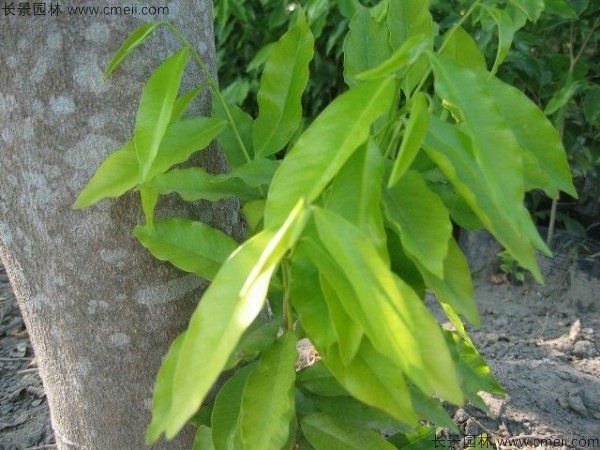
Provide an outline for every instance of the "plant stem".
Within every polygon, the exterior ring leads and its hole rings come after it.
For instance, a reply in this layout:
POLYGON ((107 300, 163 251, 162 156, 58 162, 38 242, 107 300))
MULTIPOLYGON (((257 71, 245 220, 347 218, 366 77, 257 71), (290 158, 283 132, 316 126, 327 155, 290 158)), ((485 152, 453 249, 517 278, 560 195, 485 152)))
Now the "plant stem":
POLYGON ((213 91, 222 105, 228 120, 233 130, 236 140, 248 162, 252 160, 247 149, 244 144, 239 131, 236 126, 228 106, 219 89, 218 83, 217 83, 207 65, 199 53, 191 44, 179 29, 170 23, 165 24, 181 42, 185 46, 189 49, 193 57, 200 66, 203 73, 213 91))
MULTIPOLYGON (((595 30, 600 23, 600 17, 595 20, 595 21, 590 31, 584 40, 576 56, 574 53, 574 26, 573 21, 571 21, 570 28, 570 35, 569 52, 570 62, 568 74, 569 81, 571 81, 577 62, 581 56, 595 30)), ((550 247, 553 240, 555 227, 558 199, 553 199, 551 207, 548 232, 546 240, 547 247, 550 247)), ((560 109, 558 116, 559 124, 558 123, 561 142, 564 138, 565 122, 564 114, 566 109, 566 105, 560 109)))

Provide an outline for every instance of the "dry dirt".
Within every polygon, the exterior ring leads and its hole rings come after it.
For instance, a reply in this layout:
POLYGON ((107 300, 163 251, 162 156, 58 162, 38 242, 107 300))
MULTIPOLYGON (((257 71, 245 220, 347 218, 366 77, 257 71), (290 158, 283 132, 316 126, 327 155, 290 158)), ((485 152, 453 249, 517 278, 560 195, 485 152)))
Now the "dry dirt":
MULTIPOLYGON (((600 260, 578 257, 568 247, 556 260, 540 259, 546 279, 544 287, 528 281, 522 284, 513 283, 494 268, 496 248, 493 243, 474 240, 465 244, 475 271, 476 299, 482 318, 482 326, 469 332, 509 396, 505 397, 484 396, 491 411, 485 413, 468 406, 454 413, 462 435, 448 435, 456 448, 473 448, 470 438, 486 433, 492 437, 492 441, 479 448, 503 450, 512 449, 579 449, 600 448, 600 300, 600 260), (525 441, 502 441, 503 438, 519 438, 525 441)), ((5 273, 0 265, 0 450, 52 449, 54 440, 50 425, 47 404, 35 365, 34 355, 5 273)), ((448 448, 448 440, 430 447, 448 448)))

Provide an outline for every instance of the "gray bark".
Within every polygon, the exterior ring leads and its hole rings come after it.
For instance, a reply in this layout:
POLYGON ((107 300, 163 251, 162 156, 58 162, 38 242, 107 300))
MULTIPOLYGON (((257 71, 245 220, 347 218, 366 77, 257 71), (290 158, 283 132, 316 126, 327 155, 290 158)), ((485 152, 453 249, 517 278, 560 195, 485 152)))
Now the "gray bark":
MULTIPOLYGON (((105 200, 87 210, 72 211, 73 201, 106 156, 123 145, 131 135, 140 92, 152 70, 180 44, 165 31, 158 32, 142 47, 133 53, 107 83, 102 82, 102 71, 125 37, 145 20, 168 20, 179 26, 214 69, 214 51, 211 2, 207 0, 182 0, 156 3, 170 7, 168 16, 68 15, 65 7, 76 2, 61 2, 63 14, 52 17, 0 17, 0 255, 13 285, 38 359, 59 449, 142 450, 149 420, 152 389, 157 370, 171 340, 186 326, 187 320, 206 284, 155 260, 134 239, 130 230, 143 220, 138 195, 128 194, 119 200, 105 200)), ((239 232, 238 210, 233 203, 184 205, 172 197, 159 203, 158 216, 178 214, 209 222, 232 234, 239 232)), ((203 152, 203 164, 211 170, 224 170, 224 160, 215 152, 203 152)), ((153 446, 165 449, 191 448, 190 429, 176 441, 153 446)), ((188 67, 187 86, 202 80, 197 69, 188 67)), ((127 1, 83 2, 84 5, 126 6, 127 1)), ((201 100, 206 113, 208 98, 201 100)))

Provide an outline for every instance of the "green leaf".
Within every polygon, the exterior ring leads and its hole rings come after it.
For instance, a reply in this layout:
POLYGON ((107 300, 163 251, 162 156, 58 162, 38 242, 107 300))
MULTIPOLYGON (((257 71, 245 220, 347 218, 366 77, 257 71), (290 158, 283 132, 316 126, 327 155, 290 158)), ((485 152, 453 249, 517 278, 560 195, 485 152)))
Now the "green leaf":
POLYGON ((211 417, 212 429, 211 435, 215 450, 236 450, 241 448, 238 434, 240 413, 244 389, 248 379, 251 374, 256 368, 257 364, 253 363, 242 368, 222 386, 215 399, 215 403, 211 417))
POLYGON ((169 418, 172 406, 172 401, 173 383, 177 362, 185 335, 184 331, 170 345, 169 350, 158 372, 154 388, 152 406, 152 419, 146 434, 146 444, 150 445, 158 440, 162 432, 163 423, 169 418))
POLYGON ((163 22, 150 22, 142 25, 133 31, 117 51, 109 63, 104 74, 104 79, 106 80, 125 58, 130 53, 137 47, 143 43, 153 32, 158 27, 167 23, 163 22))
POLYGON ((180 120, 189 108, 191 103, 193 102, 204 89, 207 86, 204 84, 200 86, 190 90, 178 97, 175 102, 173 108, 171 119, 171 123, 180 120))
POLYGON ((259 318, 245 331, 234 351, 231 355, 227 364, 226 370, 233 368, 241 361, 250 361, 254 359, 274 342, 277 337, 280 325, 277 321, 273 321, 265 322, 259 318))
POLYGON ((437 434, 436 427, 420 426, 413 431, 408 433, 398 433, 388 438, 389 442, 393 444, 398 448, 405 450, 431 450, 432 442, 435 448, 445 448, 444 444, 445 440, 436 437, 437 434))
POLYGON ((252 234, 256 231, 258 231, 263 221, 266 200, 262 199, 252 201, 248 202, 245 202, 242 207, 242 211, 247 224, 252 234))
POLYGON ((406 425, 379 409, 367 405, 348 395, 329 397, 308 394, 308 398, 312 401, 319 411, 335 417, 338 421, 356 426, 363 427, 368 424, 369 428, 388 434, 390 430, 409 429, 406 425))
POLYGON ((254 154, 252 139, 253 120, 251 116, 240 109, 238 106, 230 104, 223 105, 219 99, 213 96, 213 117, 223 119, 229 122, 223 131, 219 135, 217 140, 221 148, 224 152, 231 167, 238 167, 250 161, 254 154))
POLYGON ((417 262, 415 262, 419 267, 421 274, 425 280, 427 285, 435 292, 436 296, 441 303, 451 307, 453 311, 466 317, 472 325, 479 326, 480 322, 478 312, 473 297, 473 287, 468 264, 466 258, 453 238, 449 238, 448 253, 444 260, 444 272, 443 277, 439 277, 429 271, 417 262))
POLYGON ((294 415, 295 408, 294 395, 294 384, 296 376, 294 366, 298 358, 295 335, 288 332, 277 340, 262 356, 256 368, 250 375, 247 381, 242 398, 239 427, 244 450, 280 450, 288 439, 289 425, 294 415))
POLYGON ((405 0, 401 1, 389 1, 389 11, 387 17, 387 24, 390 31, 390 41, 393 49, 396 50, 399 48, 412 37, 421 34, 432 37, 433 29, 432 17, 429 11, 429 1, 425 0, 405 0))
POLYGON ((548 119, 526 95, 517 89, 493 77, 489 82, 490 91, 502 115, 508 124, 521 149, 525 150, 524 159, 525 190, 542 189, 552 198, 558 198, 558 189, 574 197, 578 196, 571 180, 571 175, 564 147, 557 131, 548 119))
POLYGON ((478 393, 483 391, 495 394, 503 395, 506 394, 493 375, 490 368, 479 354, 473 345, 454 333, 445 330, 445 336, 449 343, 449 345, 458 361, 458 367, 464 390, 468 399, 472 404, 481 409, 487 410, 488 408, 484 401, 479 397, 478 393))
POLYGON ((141 197, 142 210, 144 214, 148 229, 151 230, 153 229, 154 219, 154 213, 156 206, 158 202, 159 195, 157 191, 151 187, 143 186, 139 189, 141 197))
MULTIPOLYGON (((349 364, 356 354, 364 335, 364 332, 360 324, 351 318, 346 312, 344 306, 344 300, 338 292, 330 283, 326 277, 322 275, 320 280, 321 282, 321 287, 325 297, 330 314, 331 320, 336 331, 338 345, 343 362, 349 364)), ((351 288, 345 291, 353 295, 351 288)))
POLYGON ((379 21, 372 17, 371 10, 356 1, 356 13, 351 20, 349 26, 349 31, 345 39, 343 47, 344 55, 344 80, 351 87, 357 84, 356 75, 374 68, 378 66, 389 58, 392 52, 389 41, 390 37, 390 33, 385 23, 379 21))
POLYGON ((235 251, 222 266, 192 316, 181 348, 173 381, 172 407, 168 418, 164 419, 161 424, 167 438, 173 438, 198 408, 235 348, 242 334, 255 318, 263 307, 270 279, 276 266, 284 255, 295 242, 306 223, 307 215, 306 206, 299 201, 283 225, 279 228, 265 230, 248 240, 235 251))
POLYGON ((204 425, 198 427, 192 450, 216 450, 212 441, 212 429, 204 425))
MULTIPOLYGON (((386 21, 390 34, 390 42, 392 51, 396 51, 413 36, 422 35, 426 36, 432 47, 435 36, 432 19, 429 9, 429 1, 425 0, 403 0, 401 1, 388 1, 389 9, 386 21)), ((408 72, 403 81, 402 87, 405 93, 410 93, 421 80, 429 68, 429 63, 426 56, 422 55, 408 72)))
POLYGON ((441 54, 450 57, 458 64, 475 69, 487 70, 487 66, 485 58, 480 52, 474 39, 461 27, 452 28, 452 32, 447 34, 441 54))
POLYGON ((218 134, 222 131, 227 122, 218 119, 202 117, 195 117, 193 118, 185 119, 174 122, 169 125, 161 142, 156 157, 148 174, 148 179, 158 174, 163 173, 176 164, 184 162, 195 152, 208 146, 218 134))
POLYGON ((405 69, 415 63, 427 49, 431 48, 431 42, 429 37, 423 34, 419 34, 411 37, 397 50, 387 59, 377 66, 372 69, 357 74, 355 78, 361 80, 369 80, 387 76, 387 75, 400 72, 401 69, 405 69))
MULTIPOLYGON (((460 142, 462 138, 454 138, 451 145, 447 140, 436 147, 458 147, 465 151, 465 156, 469 155, 469 165, 478 172, 477 177, 481 178, 468 190, 476 191, 475 195, 480 195, 487 191, 492 193, 493 205, 488 205, 495 210, 485 212, 502 219, 502 230, 499 222, 492 224, 489 217, 479 217, 482 221, 506 248, 518 259, 522 266, 532 271, 538 281, 542 280, 531 243, 543 252, 550 254, 549 250, 539 235, 523 203, 525 189, 523 163, 523 152, 514 134, 501 114, 496 100, 490 92, 489 76, 482 72, 472 70, 459 66, 446 57, 430 54, 435 80, 436 93, 459 110, 463 119, 462 127, 470 139, 467 143, 460 142), (463 86, 470 86, 467 91, 463 86), (480 186, 483 181, 486 186, 480 186)), ((444 126, 443 122, 436 121, 436 133, 443 131, 451 135, 454 131, 444 126)), ((429 155, 439 165, 454 184, 452 169, 442 167, 434 155, 429 155)), ((445 163, 455 165, 460 157, 456 156, 445 163)), ((473 192, 466 194, 473 198, 473 192)), ((475 206, 470 204, 476 213, 475 206)))
POLYGON ((508 186, 504 187, 498 180, 509 175, 489 166, 482 165, 475 157, 470 139, 456 127, 432 117, 424 147, 428 154, 440 167, 457 190, 486 227, 506 248, 511 247, 511 255, 519 256, 520 264, 533 272, 538 280, 542 279, 537 265, 535 255, 531 242, 532 237, 537 232, 525 207, 520 196, 509 195, 508 186))
POLYGON ((187 63, 189 55, 189 50, 185 48, 163 62, 152 74, 143 91, 136 117, 136 123, 134 133, 134 137, 136 153, 140 166, 140 177, 142 182, 148 180, 148 175, 158 152, 162 140, 169 125, 184 69, 187 63))
POLYGON ((303 241, 295 248, 291 266, 290 300, 298 315, 303 328, 315 346, 321 349, 325 349, 336 343, 335 331, 332 325, 326 303, 320 286, 319 273, 309 259, 309 248, 303 241))
POLYGON ((252 140, 256 154, 260 156, 266 156, 276 153, 286 145, 299 127, 302 117, 302 110, 301 97, 308 81, 309 71, 308 65, 313 56, 314 39, 303 14, 301 13, 295 26, 285 33, 270 52, 262 75, 257 96, 259 114, 254 124, 252 140))
POLYGON ((414 261, 422 265, 430 272, 443 279, 444 275, 444 263, 448 250, 448 241, 452 232, 452 226, 447 209, 439 197, 429 190, 425 182, 419 173, 415 171, 407 171, 393 188, 384 191, 384 208, 387 219, 401 238, 402 244, 407 254, 412 257, 414 261))
POLYGON ((584 115, 588 124, 593 125, 597 124, 600 120, 600 86, 593 86, 587 93, 585 97, 583 105, 583 109, 584 115))
POLYGON ((580 89, 583 85, 583 83, 580 79, 576 81, 568 81, 566 85, 564 86, 550 99, 543 112, 548 116, 554 113, 566 105, 580 89))
POLYGON ((214 201, 226 198, 237 197, 245 201, 262 199, 264 195, 258 188, 264 185, 268 185, 279 165, 278 161, 265 159, 263 160, 254 160, 228 173, 215 175, 207 173, 204 169, 197 167, 185 169, 174 169, 162 175, 158 175, 148 183, 163 194, 175 192, 188 201, 203 199, 214 201))
POLYGON ((526 14, 529 20, 536 23, 544 9, 544 0, 510 0, 515 6, 526 14))
POLYGON ((333 181, 327 199, 327 208, 341 215, 362 229, 367 235, 380 254, 385 260, 389 259, 386 248, 385 233, 381 208, 381 188, 385 169, 384 162, 381 152, 374 140, 369 140, 355 152, 341 169, 333 181))
POLYGON ((348 366, 342 363, 338 346, 332 346, 327 352, 322 352, 326 365, 353 397, 368 405, 381 409, 402 422, 413 426, 417 424, 419 419, 425 416, 419 416, 414 409, 409 390, 401 370, 395 363, 376 352, 368 339, 364 339, 356 356, 348 366))
POLYGON ((393 187, 409 168, 414 160, 421 146, 427 131, 429 120, 429 113, 427 100, 424 94, 420 92, 413 97, 409 121, 407 125, 401 145, 395 160, 391 174, 388 181, 388 188, 393 187))
POLYGON ((159 260, 168 261, 179 269, 199 275, 211 281, 223 263, 237 247, 237 243, 226 234, 204 223, 181 218, 155 220, 153 229, 144 224, 136 226, 133 233, 148 250, 159 260))
POLYGON ((496 58, 493 66, 491 70, 492 75, 496 73, 500 65, 504 60, 509 51, 512 44, 515 32, 520 28, 518 24, 515 24, 510 16, 506 11, 486 5, 481 5, 496 22, 498 29, 498 46, 496 58))
POLYGON ((316 450, 348 450, 352 449, 359 450, 369 449, 378 450, 395 450, 394 446, 386 441, 381 435, 372 430, 366 428, 362 428, 341 422, 326 414, 322 413, 313 413, 301 419, 300 423, 303 433, 316 450))
POLYGON ((396 278, 360 230, 337 214, 313 206, 313 215, 321 243, 341 268, 352 285, 356 295, 345 302, 356 299, 359 303, 352 308, 346 309, 355 321, 361 324, 376 350, 390 359, 397 362, 407 376, 425 392, 433 392, 455 403, 461 403, 462 396, 448 350, 445 346, 439 326, 411 288, 400 280, 396 278), (354 310, 359 311, 354 317, 350 312, 354 310))
POLYGON ((314 365, 306 367, 298 373, 297 379, 297 383, 300 388, 321 397, 346 396, 350 394, 343 388, 327 368, 322 361, 318 361, 314 365))
POLYGON ((577 12, 573 8, 570 3, 566 0, 544 0, 546 13, 553 14, 566 19, 573 19, 577 18, 577 12))
POLYGON ((371 124, 391 107, 395 92, 395 83, 391 77, 361 84, 336 98, 315 120, 294 145, 275 174, 269 191, 265 214, 266 227, 271 227, 281 222, 299 198, 306 198, 309 203, 315 200, 330 182, 353 153, 368 137, 371 124))
POLYGON ((112 198, 119 197, 139 184, 139 168, 133 141, 130 141, 125 147, 112 153, 100 166, 92 178, 78 196, 73 206, 74 209, 79 209, 87 207, 105 198, 112 198))

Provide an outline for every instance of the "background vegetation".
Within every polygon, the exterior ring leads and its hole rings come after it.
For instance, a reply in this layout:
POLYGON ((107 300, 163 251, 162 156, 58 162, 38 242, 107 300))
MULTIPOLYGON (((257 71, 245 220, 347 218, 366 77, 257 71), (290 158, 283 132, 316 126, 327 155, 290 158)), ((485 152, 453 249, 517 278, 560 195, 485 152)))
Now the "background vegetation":
MULTIPOLYGON (((530 4, 539 4, 540 16, 536 23, 529 22, 515 32, 523 23, 506 23, 503 31, 507 48, 499 49, 506 52, 504 62, 498 69, 498 77, 523 91, 539 106, 559 129, 565 146, 579 199, 564 195, 554 204, 557 227, 600 240, 600 51, 600 2, 593 0, 531 0, 530 4)), ((235 0, 215 0, 215 31, 220 82, 228 101, 242 106, 246 110, 256 114, 256 94, 263 65, 274 43, 288 28, 293 11, 300 5, 306 10, 308 23, 315 37, 315 56, 311 64, 311 77, 303 98, 305 118, 308 123, 337 95, 347 89, 342 73, 344 36, 353 10, 353 0, 263 0, 257 1, 235 0)), ((482 9, 462 25, 466 30, 476 36, 478 45, 491 68, 499 50, 497 22, 482 9)), ((442 32, 458 22, 474 0, 431 1, 433 15, 442 32)), ((536 191, 528 194, 528 206, 540 226, 549 226, 553 203, 542 192, 536 191)), ((506 1, 488 0, 483 3, 490 6, 510 3, 506 1)), ((377 1, 361 1, 366 6, 376 5, 377 1)))

